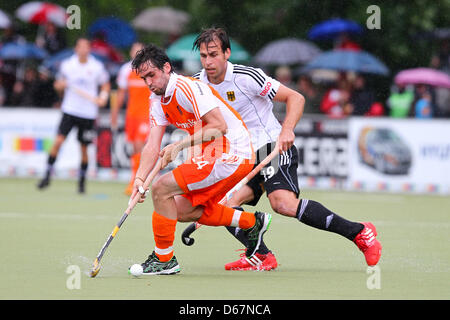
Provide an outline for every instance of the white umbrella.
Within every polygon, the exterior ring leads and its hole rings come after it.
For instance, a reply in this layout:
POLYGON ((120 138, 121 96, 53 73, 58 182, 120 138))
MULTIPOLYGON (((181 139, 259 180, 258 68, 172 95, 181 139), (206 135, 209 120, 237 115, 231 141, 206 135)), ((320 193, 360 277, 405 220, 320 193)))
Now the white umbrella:
POLYGON ((302 63, 303 64, 310 61, 322 52, 314 43, 294 38, 284 38, 282 39, 276 40, 269 43, 259 50, 254 57, 254 63, 261 65, 286 65, 302 63))
POLYGON ((49 2, 31 1, 20 6, 16 11, 16 16, 20 19, 26 22, 37 24, 43 24, 48 22, 52 22, 56 25, 61 27, 66 25, 67 16, 66 9, 58 5, 49 2))
POLYGON ((190 15, 184 11, 176 10, 170 7, 152 7, 145 10, 132 20, 132 24, 135 28, 140 29, 147 31, 159 32, 173 34, 178 34, 182 33, 183 29, 186 24, 190 19, 190 15))
POLYGON ((6 13, 1 10, 0 11, 0 28, 7 28, 11 25, 11 21, 9 17, 6 13))

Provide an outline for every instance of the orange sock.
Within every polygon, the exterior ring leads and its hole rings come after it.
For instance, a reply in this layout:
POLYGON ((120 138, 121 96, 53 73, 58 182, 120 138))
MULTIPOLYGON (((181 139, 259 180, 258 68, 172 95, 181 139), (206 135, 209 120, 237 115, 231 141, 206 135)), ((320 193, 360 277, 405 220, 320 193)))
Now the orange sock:
POLYGON ((170 219, 165 217, 161 215, 156 212, 153 212, 152 221, 154 238, 155 242, 155 252, 161 262, 165 262, 170 260, 173 256, 173 245, 176 226, 177 220, 170 219))
POLYGON ((203 214, 198 221, 200 223, 205 225, 214 226, 233 226, 238 227, 242 229, 247 229, 251 227, 255 224, 255 217, 253 213, 237 210, 220 204, 208 205, 210 206, 205 207, 203 214))

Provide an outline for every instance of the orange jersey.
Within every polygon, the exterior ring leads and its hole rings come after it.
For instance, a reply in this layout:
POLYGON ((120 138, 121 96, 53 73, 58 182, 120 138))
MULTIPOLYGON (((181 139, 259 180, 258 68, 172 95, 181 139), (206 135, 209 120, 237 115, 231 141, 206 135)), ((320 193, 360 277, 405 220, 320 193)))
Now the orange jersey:
MULTIPOLYGON (((186 131, 191 135, 203 127, 201 117, 213 109, 218 107, 227 125, 227 132, 221 141, 225 147, 223 151, 232 155, 236 155, 246 159, 251 159, 253 155, 253 150, 251 144, 250 135, 246 127, 239 114, 227 104, 213 88, 198 80, 174 74, 172 74, 168 83, 165 96, 160 96, 152 95, 152 101, 150 115, 150 126, 162 125, 165 126, 172 124, 178 128, 186 131)), ((203 151, 210 142, 202 144, 203 151)))
POLYGON ((127 90, 128 99, 126 111, 126 116, 129 117, 141 119, 144 121, 148 121, 149 117, 149 98, 151 93, 149 89, 142 78, 139 77, 137 73, 133 70, 132 71, 131 62, 128 62, 122 66, 118 74, 117 81, 118 87, 127 90))

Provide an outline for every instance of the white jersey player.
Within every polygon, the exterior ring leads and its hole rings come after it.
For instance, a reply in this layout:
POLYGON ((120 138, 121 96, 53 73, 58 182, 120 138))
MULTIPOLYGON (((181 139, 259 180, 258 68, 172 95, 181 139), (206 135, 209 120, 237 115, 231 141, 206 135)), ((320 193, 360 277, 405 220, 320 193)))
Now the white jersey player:
MULTIPOLYGON (((310 226, 339 234, 354 242, 364 254, 368 265, 376 265, 381 255, 381 246, 375 238, 377 232, 372 224, 352 222, 345 219, 332 212, 316 201, 305 199, 299 199, 299 192, 297 173, 298 151, 294 144, 295 135, 294 130, 303 113, 305 99, 301 94, 281 84, 267 75, 261 69, 232 64, 228 60, 231 54, 230 43, 226 30, 211 28, 203 31, 195 40, 194 47, 200 51, 200 59, 204 70, 193 76, 209 84, 240 113, 252 136, 252 141, 257 152, 257 162, 262 160, 269 153, 274 141, 278 140, 280 148, 278 163, 272 163, 233 196, 228 206, 239 206, 243 204, 256 205, 263 192, 266 192, 273 210, 283 215, 294 218, 310 226), (286 113, 283 123, 279 124, 272 112, 272 100, 286 104, 286 113)), ((277 262, 274 256, 262 242, 254 259, 243 258, 225 265, 225 270, 269 270, 277 267, 277 262)), ((239 229, 228 227, 228 231, 247 247, 248 240, 239 229)), ((184 234, 194 231, 196 226, 190 225, 184 234)))
POLYGON ((69 133, 74 126, 78 128, 77 138, 81 145, 81 161, 78 184, 78 193, 85 193, 85 177, 88 165, 88 157, 87 148, 95 136, 95 121, 98 115, 98 108, 106 105, 110 89, 109 76, 102 63, 90 55, 90 40, 83 38, 77 40, 75 48, 75 54, 62 62, 54 86, 57 91, 64 92, 61 108, 63 115, 59 125, 56 139, 50 151, 47 163, 47 168, 45 176, 38 184, 38 189, 43 189, 49 186, 52 170, 60 148, 69 133))

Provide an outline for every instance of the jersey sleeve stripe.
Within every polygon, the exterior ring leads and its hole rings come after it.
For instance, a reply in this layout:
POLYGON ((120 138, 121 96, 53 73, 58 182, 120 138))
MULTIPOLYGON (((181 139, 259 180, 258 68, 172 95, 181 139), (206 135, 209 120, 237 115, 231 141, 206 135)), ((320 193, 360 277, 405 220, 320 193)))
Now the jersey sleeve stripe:
POLYGON ((184 81, 180 79, 179 79, 177 83, 177 87, 180 88, 187 98, 188 98, 192 105, 196 119, 198 120, 200 119, 200 115, 197 104, 195 98, 194 94, 193 94, 192 90, 189 86, 189 84, 184 81))
POLYGON ((155 119, 151 114, 150 116, 150 126, 152 127, 156 127, 157 125, 157 123, 155 119))
POLYGON ((275 97, 276 93, 274 89, 272 88, 270 91, 270 92, 268 96, 271 100, 275 97))
POLYGON ((239 71, 244 71, 250 73, 256 77, 261 81, 264 83, 265 81, 265 77, 257 70, 253 68, 248 67, 236 66, 235 66, 234 70, 239 71))
POLYGON ((235 70, 234 73, 239 74, 243 74, 251 77, 256 81, 258 85, 262 88, 264 84, 264 82, 260 82, 262 81, 253 75, 253 74, 246 71, 239 71, 235 70))

